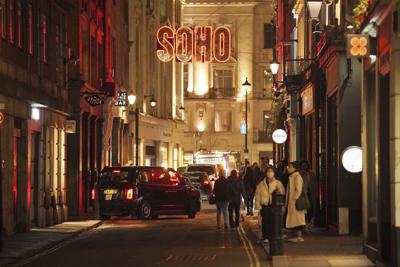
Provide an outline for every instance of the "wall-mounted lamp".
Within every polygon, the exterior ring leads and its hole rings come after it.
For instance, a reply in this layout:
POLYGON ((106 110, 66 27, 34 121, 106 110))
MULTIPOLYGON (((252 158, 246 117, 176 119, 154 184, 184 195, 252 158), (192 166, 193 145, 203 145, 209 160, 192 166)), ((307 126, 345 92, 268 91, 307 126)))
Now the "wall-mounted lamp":
POLYGON ((312 20, 316 20, 319 21, 319 16, 322 5, 322 1, 314 0, 308 0, 307 2, 307 6, 309 11, 310 17, 312 20))

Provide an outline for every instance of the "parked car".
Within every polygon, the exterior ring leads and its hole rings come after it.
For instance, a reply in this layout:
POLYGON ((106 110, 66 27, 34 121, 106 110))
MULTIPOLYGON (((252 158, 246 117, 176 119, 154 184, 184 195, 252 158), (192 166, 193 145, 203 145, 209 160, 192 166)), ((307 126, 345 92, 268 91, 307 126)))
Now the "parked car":
POLYGON ((167 170, 162 167, 105 167, 96 185, 96 192, 98 195, 99 208, 101 219, 108 219, 112 216, 136 215, 142 219, 147 219, 156 218, 160 215, 177 215, 179 214, 186 215, 190 218, 194 218, 201 206, 200 191, 180 177, 175 171, 167 170))
POLYGON ((209 177, 211 184, 211 189, 213 189, 214 183, 218 178, 219 166, 216 164, 190 164, 192 165, 188 165, 187 172, 206 172, 209 177))
POLYGON ((209 176, 206 172, 187 172, 181 175, 184 177, 190 180, 193 185, 200 190, 202 200, 203 199, 208 199, 208 198, 212 192, 212 183, 209 176))
POLYGON ((181 175, 187 171, 187 166, 182 166, 177 168, 177 172, 181 175))

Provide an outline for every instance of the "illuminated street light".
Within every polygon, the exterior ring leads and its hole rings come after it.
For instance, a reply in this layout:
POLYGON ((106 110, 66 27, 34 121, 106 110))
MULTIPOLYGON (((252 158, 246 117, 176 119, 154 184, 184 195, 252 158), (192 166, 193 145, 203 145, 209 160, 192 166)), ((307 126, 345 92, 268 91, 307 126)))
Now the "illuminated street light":
POLYGON ((130 105, 134 105, 136 101, 136 95, 135 95, 131 93, 131 94, 128 95, 128 101, 130 105))
POLYGON ((279 63, 274 60, 270 63, 270 68, 271 72, 273 75, 277 75, 279 68, 279 63))
POLYGON ((248 142, 247 138, 248 134, 248 103, 247 105, 248 99, 248 90, 251 85, 248 81, 246 76, 246 79, 244 83, 242 85, 245 90, 245 122, 246 128, 245 137, 245 141, 244 156, 246 160, 248 157, 248 142))
POLYGON ((154 97, 154 95, 150 101, 150 105, 151 107, 155 107, 157 105, 157 101, 154 97))
POLYGON ((308 0, 307 2, 307 6, 309 11, 310 17, 313 20, 319 20, 319 16, 322 5, 322 1, 308 0))

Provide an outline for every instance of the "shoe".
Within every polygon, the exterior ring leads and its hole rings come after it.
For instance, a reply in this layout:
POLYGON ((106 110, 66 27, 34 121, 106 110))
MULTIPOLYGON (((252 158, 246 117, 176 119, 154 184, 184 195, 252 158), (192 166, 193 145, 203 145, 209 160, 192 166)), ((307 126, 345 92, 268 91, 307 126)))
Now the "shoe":
POLYGON ((295 243, 299 242, 299 241, 298 237, 294 237, 292 238, 288 238, 287 241, 290 242, 295 243))
POLYGON ((288 239, 288 235, 284 234, 282 236, 283 239, 288 239))
POLYGON ((263 242, 264 243, 266 244, 270 242, 269 241, 268 239, 264 239, 263 242))
POLYGON ((299 237, 297 238, 298 242, 304 242, 304 238, 303 237, 299 237))

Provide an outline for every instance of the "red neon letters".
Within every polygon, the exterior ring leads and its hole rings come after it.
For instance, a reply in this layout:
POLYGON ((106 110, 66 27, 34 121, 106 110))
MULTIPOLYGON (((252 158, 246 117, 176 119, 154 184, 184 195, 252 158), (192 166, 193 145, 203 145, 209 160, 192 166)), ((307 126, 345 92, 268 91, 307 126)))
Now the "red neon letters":
POLYGON ((193 29, 187 26, 182 26, 175 30, 168 26, 161 26, 157 33, 157 56, 160 61, 167 62, 171 61, 174 57, 178 62, 191 62, 194 57, 197 61, 204 62, 209 62, 214 60, 217 62, 225 62, 229 60, 231 51, 231 34, 229 29, 223 26, 217 27, 214 32, 211 26, 198 26, 193 29))

